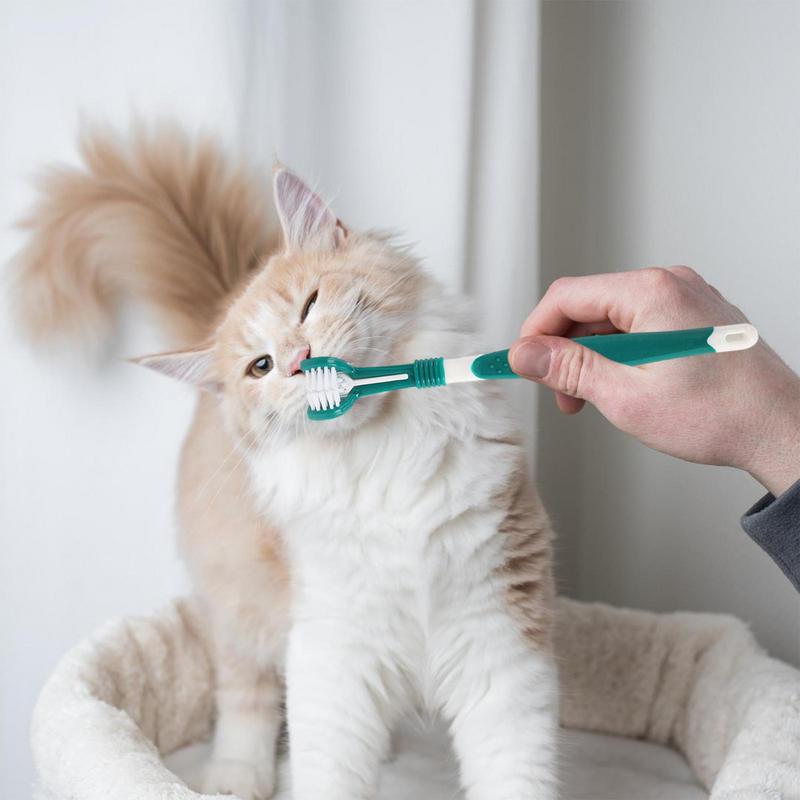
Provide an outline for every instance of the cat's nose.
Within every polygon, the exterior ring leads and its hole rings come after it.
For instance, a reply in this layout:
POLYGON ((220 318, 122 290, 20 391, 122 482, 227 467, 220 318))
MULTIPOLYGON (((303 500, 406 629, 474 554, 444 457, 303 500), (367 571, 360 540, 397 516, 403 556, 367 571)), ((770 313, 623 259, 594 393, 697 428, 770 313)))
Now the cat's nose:
POLYGON ((302 361, 310 356, 310 348, 308 345, 304 345, 296 350, 290 359, 288 371, 288 376, 292 376, 301 372, 300 365, 302 361))

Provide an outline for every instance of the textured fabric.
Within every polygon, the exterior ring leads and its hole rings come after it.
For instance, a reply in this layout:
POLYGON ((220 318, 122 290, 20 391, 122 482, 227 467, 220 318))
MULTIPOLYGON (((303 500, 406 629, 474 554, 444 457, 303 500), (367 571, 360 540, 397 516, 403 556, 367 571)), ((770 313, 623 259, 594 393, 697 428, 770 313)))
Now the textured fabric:
MULTIPOLYGON (((742 622, 727 616, 695 614, 655 614, 561 599, 558 603, 556 651, 562 678, 561 722, 565 726, 670 745, 684 755, 698 783, 710 790, 711 800, 800 797, 800 672, 765 655, 742 622)), ((195 793, 163 763, 162 756, 208 737, 211 730, 213 673, 195 601, 181 599, 154 617, 113 622, 66 655, 44 688, 35 709, 32 727, 32 747, 38 775, 36 800, 197 800, 206 796, 195 793)), ((641 792, 634 800, 652 796, 641 792)))
POLYGON ((778 565, 799 592, 800 590, 800 479, 777 499, 770 493, 766 494, 742 517, 741 524, 750 537, 766 551, 778 565))
MULTIPOLYGON (((560 800, 706 800, 708 793, 699 786, 682 756, 668 747, 634 739, 572 730, 561 730, 559 759, 560 800)), ((458 769, 446 732, 440 725, 425 729, 415 725, 402 728, 395 740, 395 756, 381 768, 380 788, 375 800, 464 800, 458 788, 458 769)), ((200 743, 180 750, 164 759, 169 768, 191 785, 197 784, 211 752, 210 744, 200 743)), ((288 785, 286 757, 281 760, 280 790, 273 800, 288 800, 292 793, 288 785)))

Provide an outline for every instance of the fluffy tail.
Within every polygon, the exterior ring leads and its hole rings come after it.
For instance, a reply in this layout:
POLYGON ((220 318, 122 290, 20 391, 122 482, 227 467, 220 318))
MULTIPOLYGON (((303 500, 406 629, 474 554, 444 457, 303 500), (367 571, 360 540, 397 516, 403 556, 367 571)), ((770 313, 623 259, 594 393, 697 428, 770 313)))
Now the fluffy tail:
POLYGON ((21 225, 30 232, 30 240, 16 259, 19 282, 18 306, 24 326, 38 340, 61 330, 89 329, 96 333, 108 332, 112 325, 115 301, 127 294, 154 306, 178 345, 194 344, 207 336, 229 297, 248 274, 259 267, 276 244, 268 184, 245 174, 242 169, 232 167, 208 139, 192 142, 176 128, 162 127, 154 131, 136 130, 127 144, 110 132, 94 130, 81 136, 80 147, 84 168, 53 168, 40 177, 38 203, 21 225))

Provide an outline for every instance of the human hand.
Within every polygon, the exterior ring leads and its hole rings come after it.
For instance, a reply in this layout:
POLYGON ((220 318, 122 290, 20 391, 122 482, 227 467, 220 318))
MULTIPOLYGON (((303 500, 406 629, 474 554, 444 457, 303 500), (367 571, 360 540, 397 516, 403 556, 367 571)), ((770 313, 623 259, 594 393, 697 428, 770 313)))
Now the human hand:
POLYGON ((670 330, 747 322, 745 316, 689 267, 671 267, 559 279, 553 283, 522 326, 520 338, 510 349, 510 365, 518 374, 554 389, 559 408, 566 413, 578 412, 588 400, 613 424, 654 449, 689 461, 736 467, 748 471, 776 496, 800 479, 800 378, 762 341, 747 351, 686 358, 632 367, 610 361, 569 339, 592 334, 670 330))

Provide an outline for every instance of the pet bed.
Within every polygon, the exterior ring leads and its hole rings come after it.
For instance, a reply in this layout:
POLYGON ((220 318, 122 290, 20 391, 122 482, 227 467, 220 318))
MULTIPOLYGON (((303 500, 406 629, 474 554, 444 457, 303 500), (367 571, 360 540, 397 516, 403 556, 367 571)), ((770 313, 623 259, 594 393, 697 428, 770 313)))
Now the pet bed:
MULTIPOLYGON (((694 800, 710 796, 713 800, 800 799, 800 671, 765 655, 742 622, 727 616, 684 613, 660 615, 562 599, 559 603, 556 648, 561 671, 562 772, 564 800, 694 800)), ((179 600, 154 616, 112 622, 65 656, 41 692, 33 717, 32 744, 37 773, 35 800, 198 800, 209 797, 189 789, 213 725, 212 668, 194 600, 179 600)), ((380 800, 421 797, 431 800, 457 797, 456 770, 441 731, 401 731, 397 757, 382 769, 380 800)), ((278 797, 287 800, 291 792, 284 779, 278 797)))

